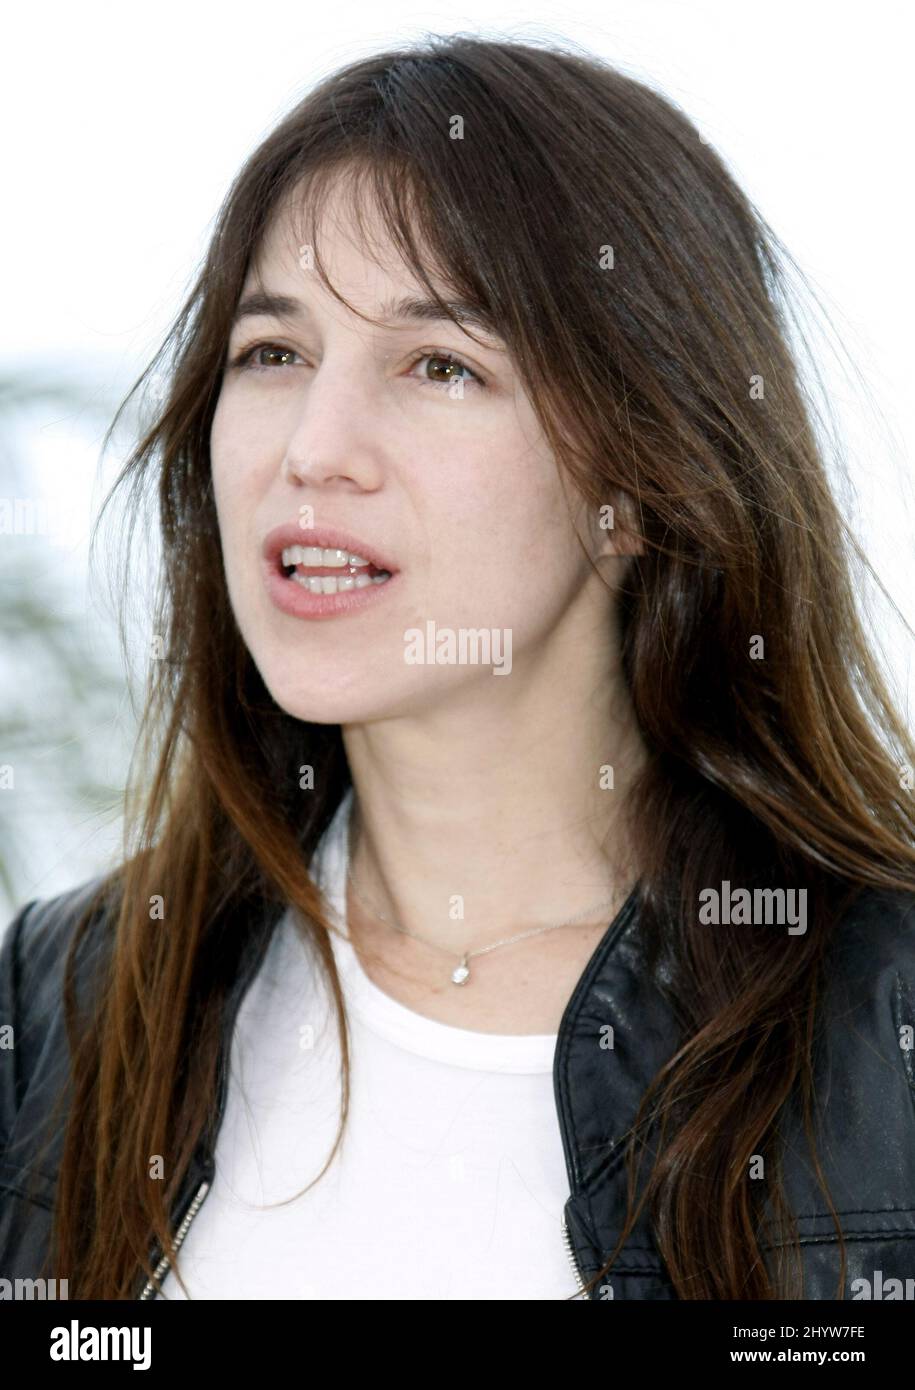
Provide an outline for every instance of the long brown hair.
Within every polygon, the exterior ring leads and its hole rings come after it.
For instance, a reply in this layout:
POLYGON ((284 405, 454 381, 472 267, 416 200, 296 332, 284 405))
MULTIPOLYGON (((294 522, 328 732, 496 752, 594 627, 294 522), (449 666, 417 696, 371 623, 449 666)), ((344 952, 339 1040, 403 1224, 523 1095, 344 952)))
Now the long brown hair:
POLYGON ((321 896, 308 869, 313 851, 351 781, 339 727, 299 722, 272 701, 234 623, 227 594, 210 475, 209 438, 234 308, 273 211, 294 190, 316 216, 325 190, 343 173, 353 174, 418 280, 437 298, 432 273, 481 311, 508 345, 561 468, 595 509, 628 498, 642 539, 619 600, 624 668, 648 758, 627 806, 639 866, 639 930, 651 961, 665 955, 682 1044, 648 1089, 629 1141, 630 1227, 645 1204, 677 1297, 784 1298, 789 1271, 762 1258, 762 1214, 745 1178, 750 1155, 774 1148, 778 1115, 791 1096, 812 1108, 811 1040, 826 947, 838 916, 865 887, 915 888, 915 823, 898 767, 915 765, 915 751, 868 647, 853 595, 855 567, 866 565, 828 484, 824 451, 790 340, 789 256, 690 121, 664 97, 587 54, 530 44, 437 36, 352 63, 315 87, 250 156, 227 194, 200 274, 164 345, 127 399, 154 373, 168 386, 108 499, 127 491, 134 525, 154 483, 163 553, 145 710, 129 785, 124 860, 105 882, 111 962, 96 1016, 79 1029, 68 985, 73 1082, 54 1231, 53 1261, 77 1298, 130 1298, 150 1268, 151 1239, 171 1249, 170 1208, 191 1154, 215 1115, 226 996, 265 907, 293 903, 315 940, 336 1005, 343 1062, 340 1140, 348 1111, 349 1062, 343 1002, 321 896), (698 921, 699 892, 725 880, 748 887, 777 883, 809 889, 809 930, 786 947, 769 932, 711 932, 698 921), (636 1177, 649 1133, 657 1154, 641 1196, 636 1177), (165 1182, 149 1180, 151 1155, 167 1157, 165 1182), (165 920, 150 925, 149 901, 162 896, 165 920), (300 790, 301 766, 314 767, 314 790, 300 790))

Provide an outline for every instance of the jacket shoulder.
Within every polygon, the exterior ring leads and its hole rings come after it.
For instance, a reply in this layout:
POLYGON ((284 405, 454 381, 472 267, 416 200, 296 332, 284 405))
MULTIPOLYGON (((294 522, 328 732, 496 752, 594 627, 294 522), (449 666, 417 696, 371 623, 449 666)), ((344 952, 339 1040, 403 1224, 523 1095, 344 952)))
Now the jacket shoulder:
MULTIPOLYGON (((92 908, 93 912, 81 957, 92 954, 102 946, 112 901, 112 875, 100 874, 52 898, 31 900, 22 907, 7 926, 0 941, 0 979, 5 991, 9 989, 19 1010, 27 1007, 29 1014, 41 1013, 57 999, 57 987, 62 981, 63 967, 76 926, 92 908)), ((9 996, 4 992, 2 998, 5 1003, 9 996)))
POLYGON ((0 940, 0 1028, 5 1030, 0 1047, 0 1143, 5 1142, 29 1083, 39 1067, 52 1033, 57 1033, 63 1017, 63 997, 66 962, 77 925, 90 913, 90 923, 75 955, 77 999, 81 1007, 86 1003, 86 989, 107 954, 113 875, 100 874, 50 899, 37 899, 27 902, 7 925, 0 940))
POLYGON ((827 956, 827 973, 835 999, 844 1001, 846 1006, 859 1009, 869 1004, 877 1006, 891 1000, 895 1009, 909 997, 909 1010, 915 997, 915 892, 866 888, 862 891, 838 923, 827 956))
MULTIPOLYGON (((825 960, 824 988, 813 1050, 818 1151, 846 1238, 859 1241, 858 1263, 864 1262, 870 1240, 872 1255, 882 1242, 904 1241, 909 1261, 915 1254, 915 1071, 913 1065, 915 1031, 915 893, 865 888, 836 922, 825 960)), ((798 1100, 794 1100, 780 1127, 788 1151, 787 1190, 804 1238, 813 1243, 834 1240, 833 1222, 812 1164, 798 1100)), ((898 1263, 899 1253, 886 1248, 884 1258, 898 1263)))
MULTIPOLYGON (((867 1104, 890 1103, 887 1090, 894 1082, 903 1088, 891 1103, 900 1122, 907 1111, 909 1120, 915 1122, 915 1070, 913 1066, 915 1031, 915 892, 865 888, 837 924, 825 958, 825 996, 821 1019, 824 1034, 848 1068, 845 1078, 846 1093, 859 1088, 862 1113, 867 1104)), ((912 1203, 915 1208, 915 1165, 912 1170, 912 1203)))

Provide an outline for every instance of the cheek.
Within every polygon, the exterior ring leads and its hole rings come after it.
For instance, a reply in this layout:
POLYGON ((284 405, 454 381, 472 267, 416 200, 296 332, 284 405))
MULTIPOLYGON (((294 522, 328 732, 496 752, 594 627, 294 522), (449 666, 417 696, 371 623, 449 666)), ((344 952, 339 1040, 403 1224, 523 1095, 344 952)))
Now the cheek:
POLYGON ((210 451, 211 473, 215 501, 221 524, 224 510, 227 510, 227 494, 233 480, 238 478, 237 461, 233 455, 231 444, 234 433, 229 427, 229 413, 221 397, 214 416, 210 434, 210 451))
POLYGON ((448 470, 445 486, 436 489, 434 500, 427 498, 426 520, 437 596, 452 614, 455 626, 513 627, 520 635, 550 625, 582 582, 586 563, 568 515, 568 506, 551 458, 520 448, 516 438, 498 448, 493 440, 484 452, 464 453, 459 469, 448 470))
POLYGON ((256 432, 252 430, 250 419, 222 398, 217 408, 210 433, 211 472, 215 504, 221 529, 236 531, 243 517, 250 514, 252 503, 264 485, 269 470, 262 437, 255 446, 256 432))
POLYGON ((258 505, 266 484, 266 473, 259 456, 247 445, 244 432, 233 416, 237 413, 219 407, 214 418, 210 439, 211 479, 228 593, 232 609, 243 628, 247 627, 256 608, 260 591, 259 538, 257 531, 258 505))
POLYGON ((566 498, 552 456, 522 444, 514 435, 511 440, 486 452, 471 477, 460 489, 467 510, 477 511, 476 521, 468 518, 466 524, 472 531, 489 566, 531 577, 537 573, 556 583, 577 569, 578 548, 566 498))

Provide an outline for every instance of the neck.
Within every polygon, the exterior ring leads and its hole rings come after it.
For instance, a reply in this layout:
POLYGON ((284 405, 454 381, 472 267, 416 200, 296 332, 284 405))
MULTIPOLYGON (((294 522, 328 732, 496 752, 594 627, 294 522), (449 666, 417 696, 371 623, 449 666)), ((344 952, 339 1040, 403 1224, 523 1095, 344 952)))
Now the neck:
POLYGON ((604 701, 572 700, 561 686, 562 710, 552 700, 530 698, 530 687, 519 687, 522 707, 508 697, 495 718, 491 702, 501 694, 487 691, 486 711, 474 710, 472 699, 462 709, 343 729, 355 794, 350 837, 350 870, 362 913, 389 919, 377 931, 398 937, 407 932, 459 955, 529 929, 557 924, 595 909, 594 924, 607 924, 636 878, 623 815, 628 790, 645 756, 628 700, 615 683, 604 701), (613 789, 601 787, 601 768, 613 767, 613 789))

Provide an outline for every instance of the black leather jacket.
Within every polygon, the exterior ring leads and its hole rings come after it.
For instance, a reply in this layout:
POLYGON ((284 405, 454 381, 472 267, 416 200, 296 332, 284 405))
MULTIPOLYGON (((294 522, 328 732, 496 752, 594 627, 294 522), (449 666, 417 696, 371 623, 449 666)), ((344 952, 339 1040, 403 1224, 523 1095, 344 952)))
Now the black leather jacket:
MULTIPOLYGON (((848 1266, 843 1298, 886 1297, 888 1279, 915 1279, 915 1058, 910 1031, 915 1027, 915 895, 867 890, 838 925, 815 1058, 818 1110, 817 1148, 847 1243, 848 1266)), ((662 992, 638 965, 638 897, 635 889, 591 957, 563 1014, 554 1061, 554 1090, 570 1190, 557 1240, 563 1239, 580 1285, 598 1270, 613 1251, 626 1207, 625 1139, 648 1081, 676 1049, 676 1032, 662 992), (614 1030, 612 1049, 606 1044, 608 1023, 614 1030)), ((97 884, 95 880, 58 897, 29 903, 9 925, 0 950, 0 1278, 37 1278, 46 1255, 63 1127, 42 1160, 35 1157, 67 1060, 61 991, 63 961, 74 919, 97 884)), ((812 1168, 800 1118, 789 1109, 780 1130, 785 1138, 784 1183, 790 1209, 798 1217, 806 1299, 836 1298, 840 1263, 834 1226, 812 1168)), ((676 1296, 644 1218, 630 1236, 609 1276, 588 1297, 668 1301, 676 1296)), ((225 1113, 228 1048, 239 1005, 260 964, 278 913, 250 935, 225 1014, 218 1117, 225 1113)), ((202 1142, 184 1178, 172 1212, 180 1244, 214 1177, 213 1147, 202 1142)), ((100 914, 80 959, 78 997, 83 1002, 109 937, 100 914)), ((141 1271, 135 1297, 154 1296, 141 1271)))

